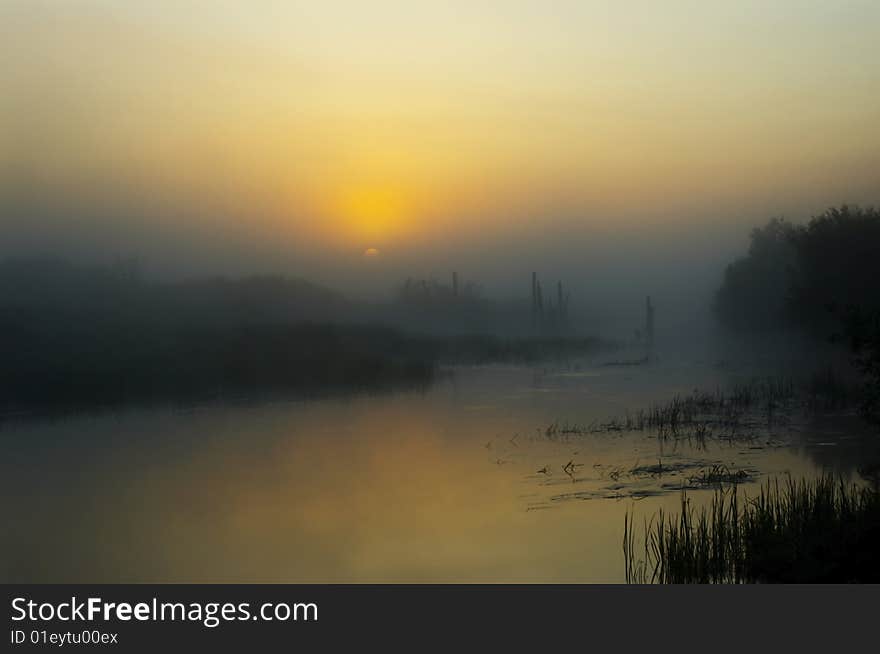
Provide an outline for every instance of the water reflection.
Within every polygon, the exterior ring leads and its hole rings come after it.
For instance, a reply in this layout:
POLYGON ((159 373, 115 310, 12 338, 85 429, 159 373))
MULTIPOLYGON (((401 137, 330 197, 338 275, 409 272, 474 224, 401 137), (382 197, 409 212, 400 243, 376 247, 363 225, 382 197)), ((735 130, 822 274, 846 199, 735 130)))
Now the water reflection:
POLYGON ((585 421, 604 418, 672 395, 726 383, 717 370, 684 365, 639 369, 592 368, 556 370, 497 368, 463 370, 428 392, 229 407, 133 410, 117 414, 3 425, 0 434, 3 449, 2 492, 7 528, 3 531, 0 575, 4 581, 135 581, 214 582, 623 581, 621 546, 623 512, 635 504, 641 514, 678 506, 678 489, 704 470, 718 464, 747 471, 750 479, 783 472, 808 473, 822 466, 848 472, 861 462, 867 446, 848 438, 857 432, 818 420, 798 427, 791 440, 755 444, 712 442, 701 448, 663 442, 644 434, 597 434, 548 439, 541 429, 558 419, 585 421))

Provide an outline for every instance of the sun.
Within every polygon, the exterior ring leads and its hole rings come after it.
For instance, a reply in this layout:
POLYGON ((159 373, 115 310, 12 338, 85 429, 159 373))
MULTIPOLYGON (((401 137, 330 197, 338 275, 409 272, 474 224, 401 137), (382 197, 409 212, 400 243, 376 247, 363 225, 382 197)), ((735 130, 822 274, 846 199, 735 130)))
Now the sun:
MULTIPOLYGON (((360 242, 372 243, 385 241, 399 234, 405 226, 409 211, 408 204, 400 191, 388 186, 361 186, 346 190, 341 194, 340 209, 345 225, 343 229, 360 242)), ((372 247, 365 253, 366 256, 376 256, 380 252, 372 247), (375 254, 367 255, 370 250, 375 250, 375 254)))

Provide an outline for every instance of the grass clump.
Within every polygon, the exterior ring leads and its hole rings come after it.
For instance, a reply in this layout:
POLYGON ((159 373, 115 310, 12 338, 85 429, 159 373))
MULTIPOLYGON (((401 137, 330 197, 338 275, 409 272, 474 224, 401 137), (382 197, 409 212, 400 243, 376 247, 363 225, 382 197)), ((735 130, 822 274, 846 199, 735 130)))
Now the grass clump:
POLYGON ((745 497, 736 486, 717 490, 709 506, 695 510, 683 492, 681 513, 671 515, 661 511, 645 525, 642 553, 637 552, 633 515, 625 516, 623 551, 627 583, 876 583, 880 578, 876 557, 880 540, 880 494, 877 489, 852 485, 830 476, 807 480, 768 481, 754 498, 745 497))
POLYGON ((774 428, 789 422, 791 413, 798 408, 807 414, 828 411, 839 412, 858 404, 861 398, 859 389, 829 368, 815 373, 804 381, 775 377, 757 378, 736 384, 725 390, 704 391, 695 389, 691 394, 679 394, 666 401, 600 422, 581 424, 556 421, 545 429, 546 436, 552 438, 560 435, 623 432, 652 432, 661 440, 685 440, 701 448, 711 439, 746 441, 753 440, 756 431, 774 428))

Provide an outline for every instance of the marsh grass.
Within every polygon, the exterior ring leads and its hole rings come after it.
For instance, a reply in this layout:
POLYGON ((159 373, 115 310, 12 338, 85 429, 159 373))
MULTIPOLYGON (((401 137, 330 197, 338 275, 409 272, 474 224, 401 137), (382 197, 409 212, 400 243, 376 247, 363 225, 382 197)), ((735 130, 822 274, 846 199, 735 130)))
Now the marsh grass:
POLYGON ((713 486, 722 487, 725 485, 734 485, 749 480, 751 476, 748 471, 741 469, 734 470, 723 464, 715 464, 710 467, 702 469, 696 474, 688 477, 689 483, 696 486, 713 486))
POLYGON ((710 504, 697 510, 683 491, 680 514, 674 515, 661 511, 644 524, 641 547, 637 544, 633 514, 625 515, 623 547, 627 583, 752 583, 876 582, 880 579, 876 557, 880 540, 880 496, 876 489, 851 485, 830 475, 815 479, 796 481, 790 478, 767 481, 755 497, 749 498, 735 486, 717 490, 710 504))
POLYGON ((711 438, 734 441, 751 440, 758 429, 770 430, 787 423, 794 411, 799 410, 808 413, 823 411, 840 411, 857 405, 860 399, 858 387, 845 381, 831 369, 815 373, 803 381, 774 377, 759 378, 737 384, 726 390, 718 388, 713 391, 694 390, 690 395, 677 395, 667 401, 605 420, 584 424, 556 421, 544 429, 544 435, 551 439, 560 439, 574 435, 623 432, 653 432, 660 440, 684 440, 701 447, 711 438))

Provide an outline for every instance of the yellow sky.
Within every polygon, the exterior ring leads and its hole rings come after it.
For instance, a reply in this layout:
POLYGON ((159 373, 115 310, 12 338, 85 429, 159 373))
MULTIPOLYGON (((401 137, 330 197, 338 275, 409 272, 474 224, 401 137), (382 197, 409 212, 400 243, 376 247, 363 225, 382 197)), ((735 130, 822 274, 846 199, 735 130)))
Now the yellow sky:
POLYGON ((105 1, 14 2, 0 2, 6 54, 1 66, 8 159, 80 193, 143 197, 198 205, 204 220, 247 222, 276 239, 296 239, 329 248, 404 247, 451 233, 467 235, 561 221, 603 230, 615 224, 669 220, 680 214, 705 221, 712 206, 770 210, 797 202, 871 201, 880 159, 880 4, 871 1, 689 2, 455 2, 239 2, 227 1, 124 3, 105 1))

